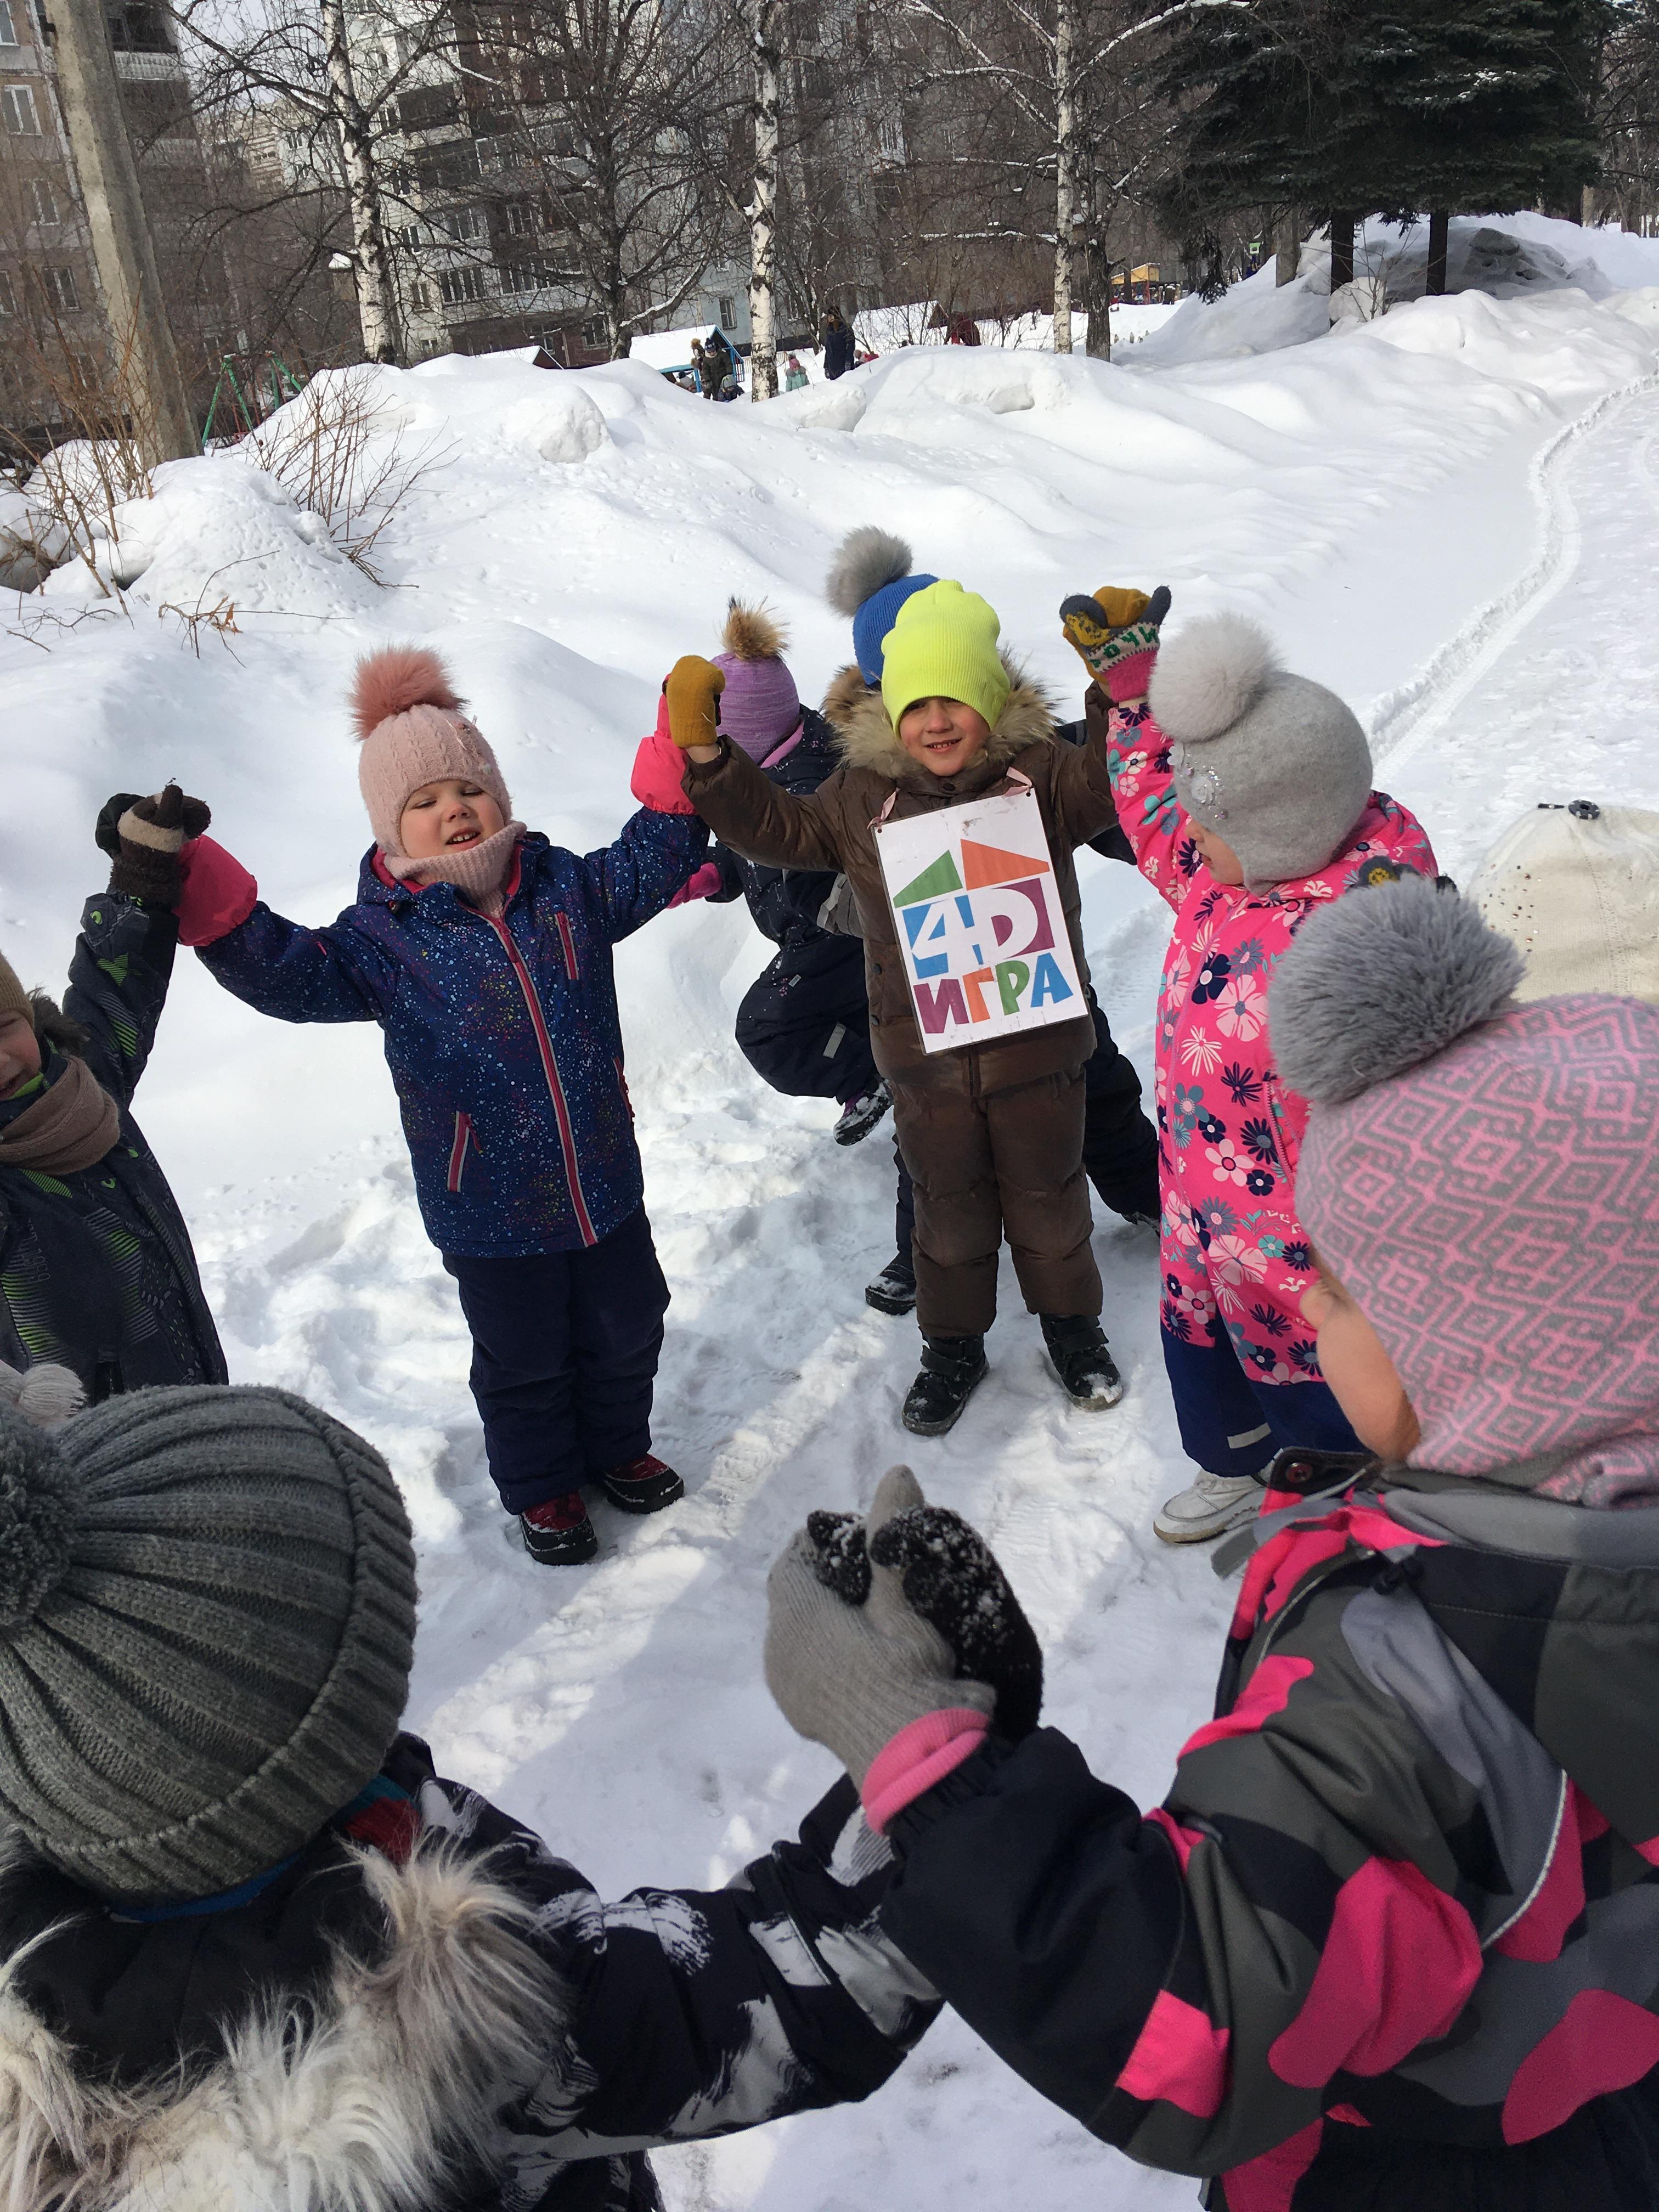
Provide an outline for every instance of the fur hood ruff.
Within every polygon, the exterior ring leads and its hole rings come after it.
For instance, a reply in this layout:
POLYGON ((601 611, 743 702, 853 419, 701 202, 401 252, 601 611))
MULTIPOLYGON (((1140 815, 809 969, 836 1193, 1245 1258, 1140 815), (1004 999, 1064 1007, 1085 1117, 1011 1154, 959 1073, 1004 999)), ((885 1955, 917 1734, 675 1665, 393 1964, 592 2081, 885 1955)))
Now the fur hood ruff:
POLYGON ((135 2090, 115 2088, 88 2077, 74 2048, 32 2011, 17 1988, 20 1953, 0 1967, 0 2212, 403 2212, 441 2201, 471 2162, 462 2154, 495 2136, 503 2101, 544 2074, 571 2008, 553 1972, 526 1941, 533 1910, 435 1835, 400 1867, 371 1850, 360 1854, 364 1881, 385 1915, 390 1943, 374 1962, 341 1951, 314 2005, 252 2017, 227 2036, 224 2057, 202 2071, 163 2076, 135 2090))
MULTIPOLYGON (((856 662, 841 670, 827 687, 822 712, 833 728, 843 765, 867 769, 907 788, 927 790, 933 781, 901 745, 878 689, 866 685, 856 662)), ((1006 653, 1000 654, 1012 688, 983 752, 971 766, 975 770, 982 763, 996 775, 1006 770, 1018 754, 1036 744, 1054 741, 1054 716, 1052 704, 1041 688, 1027 679, 1021 666, 1006 653)))

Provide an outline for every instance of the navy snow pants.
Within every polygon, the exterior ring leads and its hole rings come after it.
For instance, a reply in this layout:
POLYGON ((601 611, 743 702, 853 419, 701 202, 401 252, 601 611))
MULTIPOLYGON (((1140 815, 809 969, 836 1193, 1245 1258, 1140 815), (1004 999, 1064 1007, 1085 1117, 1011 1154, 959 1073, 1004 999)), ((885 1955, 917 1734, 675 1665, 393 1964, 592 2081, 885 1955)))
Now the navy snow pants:
POLYGON ((1317 1378, 1275 1384, 1253 1378, 1241 1364, 1224 1331, 1212 1345, 1187 1342, 1164 1330, 1163 1348, 1183 1449, 1199 1467, 1215 1474, 1237 1478, 1260 1474, 1279 1449, 1298 1448, 1337 1453, 1364 1450, 1328 1384, 1317 1378))
POLYGON ((441 1256, 455 1282, 475 1348, 470 1381, 483 1425, 489 1468, 507 1511, 517 1514, 568 1492, 649 1451, 653 1388, 669 1297, 644 1206, 592 1247, 520 1257, 441 1256))

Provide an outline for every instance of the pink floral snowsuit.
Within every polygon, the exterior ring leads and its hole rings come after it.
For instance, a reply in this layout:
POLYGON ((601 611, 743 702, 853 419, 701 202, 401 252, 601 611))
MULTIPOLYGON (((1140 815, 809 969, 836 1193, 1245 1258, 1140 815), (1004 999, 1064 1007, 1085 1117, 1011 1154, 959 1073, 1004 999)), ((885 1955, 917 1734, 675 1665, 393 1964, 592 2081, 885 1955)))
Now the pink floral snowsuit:
POLYGON ((1316 1345, 1299 1309, 1310 1279, 1310 1249, 1294 1209, 1292 1181, 1307 1115, 1306 1101, 1284 1086, 1274 1069, 1267 1022, 1267 988, 1274 966, 1311 908, 1353 887, 1367 861, 1434 877, 1437 866, 1426 834, 1410 811, 1376 791, 1343 849, 1318 873, 1261 891, 1218 884, 1200 859, 1172 786, 1170 747, 1145 701, 1109 707, 1108 763, 1120 817, 1142 872, 1176 911, 1175 927, 1160 987, 1156 1047, 1156 1084, 1160 1152, 1162 1328, 1180 1342, 1214 1344, 1218 1316, 1248 1377, 1261 1385, 1320 1378, 1316 1345))

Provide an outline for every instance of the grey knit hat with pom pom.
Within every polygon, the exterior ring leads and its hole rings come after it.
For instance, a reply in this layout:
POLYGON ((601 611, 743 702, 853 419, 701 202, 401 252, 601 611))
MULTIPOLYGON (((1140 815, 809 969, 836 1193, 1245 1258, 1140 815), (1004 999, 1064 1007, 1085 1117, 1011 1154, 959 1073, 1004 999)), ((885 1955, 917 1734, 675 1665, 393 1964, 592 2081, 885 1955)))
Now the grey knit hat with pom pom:
POLYGON ((415 1625, 415 1574, 408 1520, 389 1468, 363 1439, 296 1396, 274 1389, 203 1387, 137 1391, 78 1414, 49 1436, 0 1406, 0 1818, 56 1867, 112 1901, 173 1901, 216 1895, 276 1864, 311 1838, 374 1776, 398 1729, 407 1692, 415 1625))
POLYGON ((1238 854, 1247 885, 1266 887, 1316 873, 1337 854, 1364 810, 1371 787, 1372 763, 1367 738, 1353 712, 1330 690, 1279 667, 1272 644, 1259 627, 1238 616, 1220 614, 1194 619, 1162 647, 1151 678, 1148 698, 1153 718, 1172 745, 1172 773, 1176 795, 1188 814, 1238 854))

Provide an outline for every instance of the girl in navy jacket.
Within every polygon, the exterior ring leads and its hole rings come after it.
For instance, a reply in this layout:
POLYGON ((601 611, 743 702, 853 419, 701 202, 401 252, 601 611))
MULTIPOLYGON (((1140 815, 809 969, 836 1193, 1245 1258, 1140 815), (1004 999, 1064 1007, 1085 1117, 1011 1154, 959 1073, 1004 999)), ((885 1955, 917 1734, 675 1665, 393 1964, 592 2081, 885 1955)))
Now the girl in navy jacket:
POLYGON ((532 1555, 545 1564, 579 1564, 598 1551, 580 1486, 596 1482, 623 1511, 653 1512, 682 1495, 680 1477, 649 1453, 651 1398, 669 1294, 653 1249, 624 1076, 611 947, 667 906, 703 857, 708 833, 696 816, 641 810, 611 846, 580 857, 516 821, 498 764, 432 653, 395 647, 362 661, 353 690, 362 791, 376 842, 362 865, 357 901, 326 928, 306 928, 270 912, 240 866, 205 837, 185 847, 180 932, 225 988, 261 1011, 293 1022, 374 1020, 381 1024, 426 1227, 456 1283, 475 1346, 471 1376, 492 1475, 532 1555))

